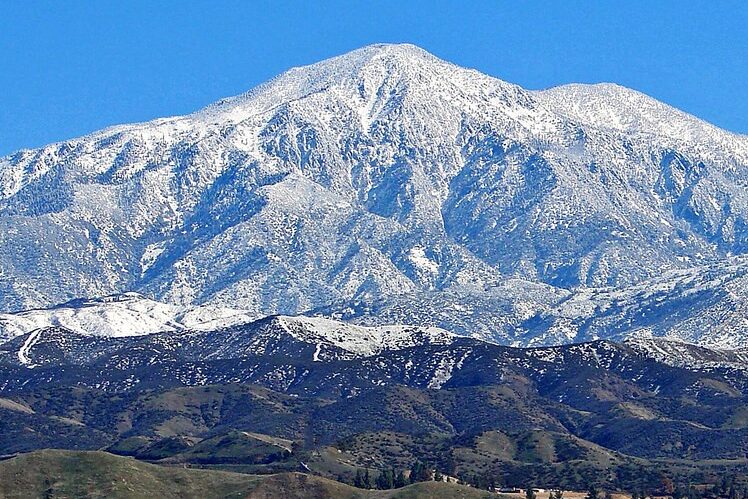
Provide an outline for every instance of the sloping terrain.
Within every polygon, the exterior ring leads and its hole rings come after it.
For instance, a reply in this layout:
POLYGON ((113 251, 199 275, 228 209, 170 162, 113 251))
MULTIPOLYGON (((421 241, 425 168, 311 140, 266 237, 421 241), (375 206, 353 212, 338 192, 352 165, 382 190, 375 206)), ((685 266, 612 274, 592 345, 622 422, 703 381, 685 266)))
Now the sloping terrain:
POLYGON ((79 299, 49 308, 28 310, 10 314, 0 314, 0 339, 4 340, 45 327, 63 327, 76 333, 87 335, 110 336, 134 336, 158 332, 191 330, 195 331, 210 330, 248 322, 255 318, 243 311, 219 307, 178 307, 150 300, 136 293, 125 293, 96 299, 79 299))
MULTIPOLYGON (((165 333, 123 338, 78 335, 61 329, 40 330, 0 345, 0 454, 26 452, 41 448, 100 449, 164 464, 183 464, 250 473, 310 471, 351 484, 359 469, 409 469, 417 462, 430 463, 443 472, 477 484, 482 476, 516 487, 532 483, 581 490, 592 480, 615 490, 656 490, 664 475, 681 483, 698 480, 712 484, 725 474, 748 478, 748 414, 745 409, 748 395, 748 364, 743 351, 715 350, 662 340, 599 341, 585 344, 525 349, 499 346, 468 338, 424 335, 422 343, 396 344, 384 349, 361 348, 361 328, 332 328, 337 344, 314 335, 318 320, 300 319, 289 329, 289 318, 271 318, 248 325, 201 333, 165 333), (18 352, 35 333, 39 337, 24 353, 27 363, 19 361, 18 352)), ((380 336, 370 334, 368 346, 382 345, 380 336)))
POLYGON ((366 491, 319 477, 298 473, 290 473, 268 476, 256 476, 218 471, 192 470, 152 465, 102 452, 76 452, 47 450, 27 454, 0 462, 0 497, 11 498, 75 497, 80 498, 131 498, 154 497, 173 498, 198 497, 208 499, 244 498, 248 499, 293 498, 315 499, 376 498, 448 498, 459 497, 467 499, 493 497, 497 495, 461 486, 444 483, 427 483, 415 484, 396 491, 366 491))
POLYGON ((191 115, 120 126, 38 149, 19 151, 0 160, 0 310, 15 311, 51 306, 71 299, 137 291, 153 299, 181 306, 204 304, 245 310, 248 317, 298 313, 322 308, 370 322, 380 318, 365 311, 396 310, 386 322, 432 325, 509 344, 540 344, 591 339, 634 331, 699 340, 713 330, 717 311, 722 329, 705 343, 738 346, 729 339, 745 336, 744 254, 748 248, 748 138, 726 132, 636 92, 612 85, 570 85, 536 93, 443 61, 411 45, 374 45, 310 66, 293 69, 243 95, 221 101, 191 115), (637 296, 664 295, 664 301, 638 303, 637 296), (418 301, 445 303, 436 313, 418 301))
MULTIPOLYGON (((412 324, 423 330, 439 328, 455 333, 515 346, 541 346, 606 339, 621 340, 631 337, 658 337, 716 348, 740 348, 748 346, 748 280, 748 260, 740 260, 670 272, 625 288, 581 288, 572 292, 510 278, 490 287, 470 290, 433 291, 404 294, 394 297, 384 295, 369 301, 340 302, 310 311, 304 321, 316 323, 317 334, 324 336, 336 329, 349 329, 354 324, 387 329, 393 324, 412 324), (331 317, 349 323, 334 325, 323 317, 331 317)), ((97 299, 77 300, 54 307, 0 315, 0 341, 47 327, 61 327, 83 335, 112 336, 131 336, 170 331, 205 331, 247 324, 256 318, 248 311, 207 305, 182 307, 156 302, 133 292, 97 299)), ((394 327, 402 333, 413 328, 394 327)))

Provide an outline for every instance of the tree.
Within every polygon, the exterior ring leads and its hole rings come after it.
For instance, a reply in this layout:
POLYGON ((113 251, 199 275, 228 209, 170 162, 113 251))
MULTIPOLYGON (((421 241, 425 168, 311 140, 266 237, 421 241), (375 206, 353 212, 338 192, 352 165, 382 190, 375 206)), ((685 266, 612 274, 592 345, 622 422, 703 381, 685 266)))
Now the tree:
POLYGON ((394 484, 394 479, 392 471, 388 470, 382 470, 376 480, 376 488, 383 490, 387 490, 393 488, 394 484))
POLYGON ((451 476, 455 476, 457 471, 456 468, 456 464, 453 456, 451 452, 447 456, 444 465, 443 469, 446 474, 451 476))
POLYGON ((608 491, 606 491, 604 495, 604 499, 613 499, 612 496, 612 494, 608 491))
POLYGON ((372 484, 370 476, 369 469, 367 468, 366 467, 365 472, 363 478, 363 482, 364 488, 368 489, 372 489, 372 484))
POLYGON ((435 469, 434 474, 434 481, 441 482, 443 481, 443 476, 439 470, 437 469, 435 469))
POLYGON ((387 489, 386 484, 386 478, 383 471, 381 471, 375 480, 376 489, 385 490, 387 489))
POLYGON ((730 476, 723 475, 719 484, 720 485, 715 485, 714 490, 715 488, 715 493, 721 496, 725 496, 728 492, 729 488, 733 482, 730 476))
POLYGON ((358 488, 364 488, 364 481, 363 474, 361 470, 362 469, 357 469, 354 481, 354 486, 358 488))
POLYGON ((557 491, 551 493, 549 499, 563 499, 563 491, 559 490, 555 490, 557 491))
POLYGON ((394 482, 394 488, 400 488, 406 486, 408 482, 403 471, 401 470, 400 470, 395 477, 394 482))
POLYGON ((676 489, 674 482, 668 477, 663 477, 661 481, 661 485, 662 491, 665 495, 672 496, 676 489))
POLYGON ((421 482, 426 481, 430 481, 432 478, 430 469, 420 462, 416 462, 411 469, 410 479, 411 483, 421 482))
POLYGON ((487 472, 485 479, 486 483, 486 489, 492 492, 495 491, 497 487, 495 477, 491 474, 487 472))
POLYGON ((526 489, 525 495, 526 499, 537 499, 537 496, 532 487, 533 486, 528 486, 526 489))
POLYGON ((599 499, 599 494, 597 489, 594 484, 590 484, 588 488, 588 492, 586 496, 585 495, 585 499, 599 499))

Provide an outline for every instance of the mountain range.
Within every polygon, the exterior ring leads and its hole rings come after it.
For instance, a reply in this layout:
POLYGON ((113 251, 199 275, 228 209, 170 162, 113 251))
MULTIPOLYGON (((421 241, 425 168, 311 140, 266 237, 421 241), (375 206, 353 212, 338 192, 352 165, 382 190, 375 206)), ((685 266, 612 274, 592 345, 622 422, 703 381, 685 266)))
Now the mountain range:
MULTIPOLYGON (((275 316, 209 331, 170 331, 132 336, 91 335, 56 327, 39 328, 0 344, 0 454, 6 457, 46 448, 82 451, 103 450, 168 467, 200 467, 253 474, 304 472, 352 484, 359 470, 410 469, 420 461, 476 487, 486 487, 489 481, 514 488, 533 484, 581 491, 592 482, 611 490, 659 492, 665 483, 718 485, 732 475, 742 487, 748 484, 748 414, 748 350, 725 351, 654 338, 533 348, 508 347, 450 334, 443 330, 408 327, 368 328, 321 318, 275 316)), ((16 456, 29 467, 48 466, 49 452, 16 456)), ((66 483, 89 468, 67 468, 59 472, 66 483)), ((84 463, 96 457, 119 465, 115 457, 65 454, 84 463)), ((133 461, 131 466, 158 471, 133 461)), ((42 487, 41 477, 28 486, 42 487)))
POLYGON ((443 61, 416 46, 373 45, 305 67, 294 68, 242 95, 225 99, 192 114, 127 125, 0 158, 0 493, 41 496, 84 494, 243 497, 487 497, 479 488, 540 486, 579 491, 593 484, 611 491, 687 497, 738 497, 748 486, 748 135, 729 133, 635 91, 612 84, 572 84, 535 92, 443 61), (462 484, 417 481, 441 476, 462 484))
POLYGON ((245 94, 223 100, 190 115, 116 127, 34 150, 23 150, 0 159, 0 303, 2 336, 7 339, 45 325, 77 328, 108 335, 229 327, 268 315, 320 315, 372 327, 407 323, 420 330, 434 327, 503 344, 525 346, 657 336, 724 348, 747 347, 748 137, 729 133, 637 92, 611 84, 563 86, 535 92, 441 60, 412 45, 374 45, 306 67, 294 68, 245 94), (124 315, 91 326, 90 317, 124 300, 124 315))

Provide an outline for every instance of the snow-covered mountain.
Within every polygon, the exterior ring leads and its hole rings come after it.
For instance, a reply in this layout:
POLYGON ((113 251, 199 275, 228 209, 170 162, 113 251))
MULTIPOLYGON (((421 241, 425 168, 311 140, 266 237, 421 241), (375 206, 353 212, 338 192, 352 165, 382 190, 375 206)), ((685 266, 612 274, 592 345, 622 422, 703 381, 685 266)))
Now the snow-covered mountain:
POLYGON ((599 341, 578 344, 519 349, 452 335, 442 330, 402 326, 366 328, 318 318, 277 316, 213 331, 193 332, 185 331, 121 337, 88 335, 57 327, 42 328, 0 344, 0 392, 62 382, 94 388, 119 391, 139 388, 222 383, 256 383, 278 389, 320 394, 331 390, 338 394, 355 394, 359 388, 404 384, 439 390, 448 385, 501 382, 506 369, 520 369, 533 378, 541 377, 552 384, 558 383, 553 373, 566 372, 565 377, 584 371, 596 370, 623 375, 656 392, 665 384, 698 383, 700 374, 711 373, 721 376, 744 389, 748 389, 748 354, 746 350, 721 350, 660 339, 630 339, 623 342, 599 341), (666 366, 689 372, 689 379, 674 378, 666 366))
POLYGON ((475 291, 461 292, 448 291, 419 293, 332 305, 316 311, 345 321, 368 325, 399 323, 437 326, 457 333, 513 346, 538 346, 593 341, 597 339, 623 340, 630 337, 658 337, 710 347, 731 349, 748 347, 748 260, 738 259, 721 263, 665 272, 661 275, 626 287, 579 288, 566 290, 510 279, 475 291))
POLYGON ((239 359, 258 356, 288 358, 317 362, 368 357, 398 350, 431 345, 451 345, 458 337, 441 329, 410 326, 363 327, 323 318, 274 316, 259 320, 207 330, 170 330, 145 332, 128 328, 85 331, 50 325, 43 326, 18 335, 5 342, 0 341, 0 361, 30 367, 66 364, 89 364, 106 355, 120 368, 127 368, 135 363, 212 361, 222 359, 239 359))
POLYGON ((699 341, 711 330, 718 309, 721 339, 734 346, 746 341, 744 262, 748 241, 748 137, 731 134, 634 91, 611 85, 572 85, 535 92, 447 63, 411 45, 374 45, 308 67, 294 68, 244 95, 224 100, 191 115, 117 127, 35 150, 24 150, 0 159, 0 311, 48 306, 82 296, 101 296, 133 290, 178 307, 205 305, 243 309, 248 317, 319 310, 367 323, 409 323, 438 326, 511 344, 536 344, 623 335, 630 331, 699 341))
POLYGON ((252 321, 257 318, 241 310, 208 306, 181 307, 157 302, 146 298, 139 294, 131 292, 97 299, 80 299, 47 309, 34 309, 16 313, 0 314, 0 341, 29 333, 40 328, 59 327, 82 335, 109 336, 113 337, 134 336, 171 331, 205 331, 219 329, 252 321))

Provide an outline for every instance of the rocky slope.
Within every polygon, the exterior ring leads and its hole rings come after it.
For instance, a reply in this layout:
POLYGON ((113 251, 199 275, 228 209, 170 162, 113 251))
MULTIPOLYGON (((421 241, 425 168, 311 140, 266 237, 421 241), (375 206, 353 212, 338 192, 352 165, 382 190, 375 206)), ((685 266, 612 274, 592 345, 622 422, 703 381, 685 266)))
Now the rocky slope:
MULTIPOLYGON (((81 296, 100 296, 132 290, 181 307, 203 304, 246 310, 248 315, 289 314, 324 308, 344 314, 349 310, 400 309, 415 295, 454 308, 434 325, 511 344, 527 344, 586 339, 623 332, 627 320, 633 329, 673 335, 671 324, 651 325, 625 303, 633 293, 658 294, 663 273, 674 283, 682 275, 718 275, 717 281, 739 280, 746 266, 739 257, 748 250, 748 139, 717 128, 638 93, 611 85, 575 85, 535 92, 447 63, 411 45, 374 45, 304 68, 294 68, 244 95, 222 101, 191 115, 117 127, 35 150, 24 150, 0 159, 0 310, 11 311, 55 304, 81 296), (584 313, 581 325, 563 315, 583 301, 615 312, 584 313), (477 322, 460 311, 471 305, 477 322)), ((736 284, 707 282, 710 306, 724 312, 725 338, 745 336, 744 294, 736 284)), ((664 313, 685 313, 691 340, 711 330, 710 313, 679 295, 656 305, 664 313)), ((424 315, 413 306, 402 314, 424 315)))
MULTIPOLYGON (((438 328, 458 334, 515 346, 540 346, 608 339, 617 340, 656 337, 721 349, 744 348, 748 346, 748 280, 748 261, 736 261, 667 272, 660 276, 623 288, 580 288, 570 291, 516 279, 507 279, 480 289, 453 289, 442 291, 426 291, 339 302, 307 312, 320 326, 319 330, 349 329, 356 324, 385 330, 392 324, 410 324, 421 329, 438 328), (331 328, 325 326, 325 317, 346 322, 331 328)), ((212 306, 177 306, 156 302, 135 293, 128 293, 94 300, 77 300, 55 307, 0 315, 0 341, 44 327, 60 327, 85 335, 126 336, 171 331, 204 331, 248 323, 255 319, 251 311, 212 306)))

